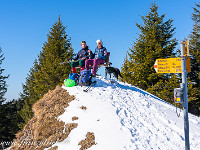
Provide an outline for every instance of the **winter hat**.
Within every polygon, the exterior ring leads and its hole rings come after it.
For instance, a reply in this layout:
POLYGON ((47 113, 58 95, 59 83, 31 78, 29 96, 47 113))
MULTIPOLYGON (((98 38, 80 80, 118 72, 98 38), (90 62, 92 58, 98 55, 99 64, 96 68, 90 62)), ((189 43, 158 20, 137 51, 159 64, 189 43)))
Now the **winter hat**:
POLYGON ((85 43, 86 45, 86 41, 82 41, 81 44, 85 43))
POLYGON ((103 45, 103 41, 100 39, 99 38, 96 42, 96 43, 101 42, 103 45))

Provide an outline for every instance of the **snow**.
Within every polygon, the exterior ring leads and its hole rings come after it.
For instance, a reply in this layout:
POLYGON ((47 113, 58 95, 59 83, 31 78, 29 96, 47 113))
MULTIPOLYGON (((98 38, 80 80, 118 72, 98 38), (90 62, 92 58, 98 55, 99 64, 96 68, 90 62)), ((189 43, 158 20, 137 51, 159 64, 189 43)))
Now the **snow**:
MULTIPOLYGON (((156 150, 160 149, 165 150, 177 150, 184 149, 185 144, 184 137, 184 126, 183 113, 182 111, 180 117, 177 117, 175 107, 154 96, 149 93, 131 85, 124 83, 115 81, 115 83, 111 83, 109 80, 102 77, 96 77, 97 84, 88 91, 87 93, 82 91, 87 87, 82 87, 78 86, 74 87, 64 87, 71 95, 75 95, 76 99, 70 103, 65 112, 58 119, 63 121, 66 123, 78 123, 78 127, 72 130, 67 139, 52 146, 58 146, 58 150, 79 150, 81 146, 77 144, 86 138, 87 132, 94 132, 96 145, 94 145, 90 148, 88 150, 142 150, 147 150, 152 149, 156 150), (72 121, 72 117, 77 116, 79 120, 72 121), (87 107, 87 110, 80 109, 81 105, 87 107)), ((190 149, 195 150, 200 149, 200 118, 193 115, 189 114, 190 136, 190 149)))

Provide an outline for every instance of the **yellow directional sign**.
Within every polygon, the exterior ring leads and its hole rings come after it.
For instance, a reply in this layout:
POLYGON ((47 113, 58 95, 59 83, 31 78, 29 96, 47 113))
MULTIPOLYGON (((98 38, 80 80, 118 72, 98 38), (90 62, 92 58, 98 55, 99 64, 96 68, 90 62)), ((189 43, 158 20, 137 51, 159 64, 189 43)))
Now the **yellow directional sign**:
MULTIPOLYGON (((182 73, 181 64, 181 58, 168 58, 164 59, 157 59, 154 65, 154 67, 157 73, 182 73)), ((187 71, 190 72, 191 72, 190 61, 190 57, 187 57, 186 66, 187 71)))

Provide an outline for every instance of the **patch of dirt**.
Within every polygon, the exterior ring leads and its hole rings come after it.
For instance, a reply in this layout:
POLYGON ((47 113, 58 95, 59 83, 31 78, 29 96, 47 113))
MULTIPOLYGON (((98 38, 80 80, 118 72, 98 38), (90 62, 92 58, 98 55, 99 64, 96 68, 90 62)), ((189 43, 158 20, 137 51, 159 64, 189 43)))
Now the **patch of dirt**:
POLYGON ((72 119, 72 121, 77 120, 78 120, 78 117, 74 116, 72 119))
POLYGON ((86 110, 88 108, 84 106, 79 107, 84 110, 86 110))
POLYGON ((90 132, 88 132, 86 136, 86 139, 81 141, 80 141, 78 145, 82 145, 81 146, 80 150, 85 150, 89 148, 93 145, 96 145, 95 140, 95 138, 94 133, 90 132))
MULTIPOLYGON (((75 123, 71 123, 64 125, 66 124, 62 121, 57 120, 58 116, 59 116, 65 112, 64 108, 69 107, 68 103, 75 99, 75 97, 70 95, 69 94, 68 92, 59 86, 57 86, 54 91, 49 91, 48 93, 44 95, 42 99, 38 100, 33 106, 34 117, 29 121, 27 125, 25 125, 24 129, 16 134, 16 140, 15 138, 14 143, 10 148, 10 150, 34 150, 32 149, 42 150, 51 146, 56 142, 60 142, 67 138, 71 131, 72 130, 78 126, 79 125, 75 123)), ((56 147, 51 148, 51 150, 57 149, 56 148, 56 147)))

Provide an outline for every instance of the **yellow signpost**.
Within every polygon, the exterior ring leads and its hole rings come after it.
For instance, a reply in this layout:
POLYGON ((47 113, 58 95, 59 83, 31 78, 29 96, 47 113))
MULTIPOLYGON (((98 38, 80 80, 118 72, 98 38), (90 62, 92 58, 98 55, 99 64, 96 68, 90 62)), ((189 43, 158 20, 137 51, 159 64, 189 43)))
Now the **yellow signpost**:
POLYGON ((190 60, 189 53, 189 40, 186 41, 187 47, 187 52, 185 49, 185 41, 181 41, 180 43, 181 47, 181 58, 171 58, 161 59, 157 59, 154 65, 154 69, 155 69, 157 73, 182 73, 182 79, 181 88, 175 88, 174 91, 175 98, 176 102, 174 103, 181 103, 184 111, 184 124, 185 142, 185 149, 188 150, 190 149, 189 136, 189 130, 188 111, 188 103, 187 84, 187 73, 190 72, 191 72, 190 60))
MULTIPOLYGON (((157 73, 182 73, 181 64, 181 58, 168 58, 164 59, 157 59, 154 65, 154 67, 157 73)), ((190 57, 187 57, 186 66, 187 72, 191 72, 190 61, 190 57)))

